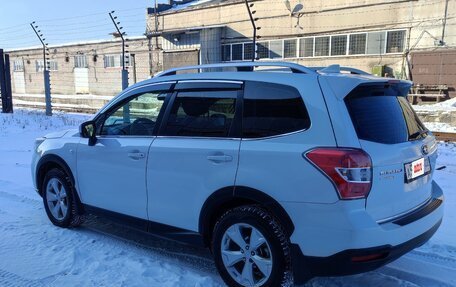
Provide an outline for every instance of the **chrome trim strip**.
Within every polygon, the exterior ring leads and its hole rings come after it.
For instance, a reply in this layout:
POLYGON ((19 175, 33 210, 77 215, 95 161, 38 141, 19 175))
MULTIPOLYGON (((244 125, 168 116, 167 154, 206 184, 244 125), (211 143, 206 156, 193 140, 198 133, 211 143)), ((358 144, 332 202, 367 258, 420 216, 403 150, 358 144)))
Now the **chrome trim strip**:
POLYGON ((242 138, 242 141, 247 141, 264 140, 278 138, 287 136, 296 134, 301 133, 310 129, 310 127, 306 129, 303 129, 295 131, 282 134, 280 134, 272 136, 265 137, 247 138, 242 138))
POLYGON ((238 84, 242 85, 243 83, 242 81, 224 80, 218 80, 214 79, 216 80, 179 80, 178 83, 225 83, 234 84, 238 84))
POLYGON ((375 221, 378 223, 376 224, 382 224, 397 220, 401 218, 405 217, 417 210, 425 206, 431 202, 433 198, 431 195, 429 198, 424 201, 424 202, 413 208, 409 210, 393 216, 379 220, 375 221))
POLYGON ((138 135, 97 135, 97 138, 102 139, 112 139, 129 138, 129 139, 136 138, 155 138, 156 136, 149 135, 151 136, 145 135, 142 136, 138 135))
POLYGON ((176 139, 196 139, 213 140, 241 140, 241 138, 225 137, 205 137, 187 136, 168 136, 160 135, 155 137, 159 138, 163 138, 176 139))

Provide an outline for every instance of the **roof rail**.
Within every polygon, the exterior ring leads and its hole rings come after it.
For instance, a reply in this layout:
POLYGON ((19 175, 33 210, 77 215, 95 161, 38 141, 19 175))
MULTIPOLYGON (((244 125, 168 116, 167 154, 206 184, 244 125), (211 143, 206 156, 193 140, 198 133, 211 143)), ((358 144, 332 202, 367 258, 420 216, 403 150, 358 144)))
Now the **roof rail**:
POLYGON ((270 67, 281 67, 288 68, 294 73, 299 73, 314 74, 317 72, 314 70, 306 67, 295 63, 285 62, 234 62, 232 63, 205 64, 203 65, 189 66, 174 68, 159 73, 154 77, 160 77, 174 75, 179 71, 192 70, 197 70, 213 68, 223 68, 232 67, 237 68, 237 71, 248 71, 241 68, 246 68, 250 67, 250 68, 267 66, 270 67))
POLYGON ((339 73, 342 71, 350 72, 351 74, 366 75, 372 75, 368 73, 359 69, 354 68, 350 67, 346 67, 335 64, 336 65, 332 65, 325 67, 308 67, 311 69, 315 71, 318 71, 326 73, 339 73))

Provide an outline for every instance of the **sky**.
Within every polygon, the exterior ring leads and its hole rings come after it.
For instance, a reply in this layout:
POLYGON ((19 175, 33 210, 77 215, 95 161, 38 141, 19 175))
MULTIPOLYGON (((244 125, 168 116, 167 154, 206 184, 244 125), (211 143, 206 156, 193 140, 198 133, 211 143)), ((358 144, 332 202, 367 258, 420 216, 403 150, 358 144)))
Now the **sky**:
POLYGON ((31 22, 35 21, 35 24, 41 32, 49 45, 52 45, 85 40, 106 39, 113 38, 108 34, 116 31, 107 12, 114 10, 118 20, 128 36, 138 36, 144 34, 146 25, 145 21, 146 7, 153 7, 154 0, 79 0, 75 1, 65 0, 0 0, 0 48, 7 49, 36 46, 41 44, 30 26, 31 22))

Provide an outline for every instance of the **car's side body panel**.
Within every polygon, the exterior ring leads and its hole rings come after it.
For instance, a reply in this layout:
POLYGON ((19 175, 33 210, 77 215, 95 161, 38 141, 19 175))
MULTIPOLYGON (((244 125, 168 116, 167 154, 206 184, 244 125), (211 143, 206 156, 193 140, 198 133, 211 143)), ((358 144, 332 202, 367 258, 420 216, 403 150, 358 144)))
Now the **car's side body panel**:
POLYGON ((146 164, 149 147, 154 137, 99 137, 95 146, 89 146, 86 139, 82 139, 78 149, 77 167, 78 181, 78 187, 82 196, 81 200, 85 204, 140 218, 147 219, 147 215, 146 208, 147 204, 146 183, 146 164))
MULTIPOLYGON (((330 119, 327 112, 325 103, 318 84, 314 77, 305 75, 288 75, 288 80, 281 83, 295 87, 301 95, 310 118, 310 126, 307 130, 299 131, 267 138, 255 138, 243 139, 241 143, 239 168, 236 180, 236 185, 247 186, 260 190, 279 201, 304 202, 335 203, 338 199, 337 195, 331 182, 308 161, 304 158, 303 154, 316 147, 323 146, 335 146, 336 144, 332 130, 330 119), (262 172, 257 172, 260 167, 262 172)), ((259 86, 262 82, 254 82, 259 86)), ((248 86, 245 93, 249 93, 248 86)))
POLYGON ((199 215, 205 200, 215 191, 224 187, 234 185, 236 172, 238 163, 239 139, 223 139, 163 137, 158 137, 151 146, 147 166, 148 212, 150 220, 198 232, 199 215), (227 156, 227 161, 214 162, 209 159, 213 156, 227 156))
POLYGON ((37 190, 42 187, 37 185, 42 179, 38 178, 39 169, 48 161, 46 160, 57 157, 63 161, 67 166, 77 184, 77 178, 76 161, 77 163, 76 155, 77 147, 81 138, 76 130, 71 130, 60 135, 60 137, 44 140, 35 147, 35 152, 33 153, 31 165, 32 167, 32 176, 34 185, 37 190))

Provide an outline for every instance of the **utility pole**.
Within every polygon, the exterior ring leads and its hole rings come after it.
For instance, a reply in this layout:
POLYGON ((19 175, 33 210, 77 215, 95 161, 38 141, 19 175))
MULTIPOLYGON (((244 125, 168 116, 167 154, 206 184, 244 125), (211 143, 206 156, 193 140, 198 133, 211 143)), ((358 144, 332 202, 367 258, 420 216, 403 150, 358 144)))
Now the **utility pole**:
POLYGON ((262 27, 257 27, 255 22, 259 20, 259 18, 254 18, 253 15, 257 12, 250 9, 254 6, 254 3, 249 4, 248 1, 249 0, 245 0, 246 7, 248 12, 251 23, 253 30, 253 41, 252 62, 254 62, 257 57, 257 47, 256 43, 257 37, 259 38, 261 37, 257 36, 257 30, 260 30, 261 28, 262 27))
POLYGON ((38 38, 40 41, 42 45, 43 53, 43 67, 44 85, 45 93, 46 111, 46 115, 48 116, 52 116, 51 96, 50 89, 50 75, 49 73, 47 60, 46 56, 47 56, 49 51, 47 46, 49 45, 44 41, 46 40, 41 33, 41 31, 36 29, 39 29, 38 25, 35 25, 35 21, 33 21, 30 25, 38 38))
POLYGON ((124 35, 125 37, 125 32, 121 32, 122 28, 124 27, 119 27, 120 23, 121 22, 116 21, 117 17, 112 15, 116 12, 112 10, 109 14, 109 15, 117 31, 119 37, 121 38, 122 42, 122 60, 121 58, 122 64, 122 88, 123 90, 127 88, 128 86, 128 70, 126 69, 125 58, 125 46, 126 48, 125 40, 124 35))

